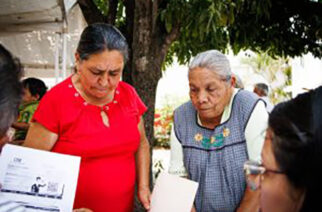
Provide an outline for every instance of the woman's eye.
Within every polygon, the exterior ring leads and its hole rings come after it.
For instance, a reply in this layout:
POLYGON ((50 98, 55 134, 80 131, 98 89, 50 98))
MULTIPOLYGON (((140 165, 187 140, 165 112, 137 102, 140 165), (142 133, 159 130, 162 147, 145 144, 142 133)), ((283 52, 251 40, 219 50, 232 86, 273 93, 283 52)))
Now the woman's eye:
POLYGON ((95 75, 100 75, 100 72, 97 72, 93 71, 91 72, 95 75))

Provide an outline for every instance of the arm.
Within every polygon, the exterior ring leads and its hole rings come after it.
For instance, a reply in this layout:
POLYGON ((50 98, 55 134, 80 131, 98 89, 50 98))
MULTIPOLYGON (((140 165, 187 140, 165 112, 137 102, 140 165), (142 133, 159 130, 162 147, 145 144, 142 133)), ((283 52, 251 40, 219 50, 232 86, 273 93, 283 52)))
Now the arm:
POLYGON ((32 122, 27 134, 25 142, 23 146, 37 149, 50 151, 53 147, 58 139, 58 135, 57 134, 50 131, 42 125, 40 123, 34 122, 32 122))
MULTIPOLYGON (((188 175, 186 170, 184 166, 183 159, 183 150, 181 144, 177 138, 174 131, 174 127, 173 125, 171 129, 170 144, 171 147, 170 152, 170 164, 168 172, 171 174, 186 178, 188 178, 188 175)), ((191 212, 196 212, 194 205, 193 205, 191 209, 191 212)))
POLYGON ((13 128, 20 130, 28 130, 28 129, 30 125, 29 123, 21 122, 14 122, 12 125, 13 128))
POLYGON ((136 153, 136 165, 137 173, 138 193, 138 197, 140 201, 147 210, 149 209, 150 205, 150 192, 149 181, 150 159, 150 146, 145 133, 144 124, 143 118, 141 117, 139 122, 138 127, 140 134, 140 144, 138 149, 136 153))
POLYGON ((169 173, 172 174, 184 177, 187 177, 187 173, 183 162, 183 150, 181 144, 178 140, 176 136, 174 131, 174 127, 172 126, 171 132, 170 143, 171 148, 170 151, 170 160, 169 173))
MULTIPOLYGON (((245 130, 245 134, 247 146, 248 155, 250 160, 261 161, 261 153, 265 135, 265 133, 267 126, 268 114, 266 110, 265 105, 262 101, 259 101, 255 107, 251 116, 245 130)), ((253 191, 247 186, 245 191, 244 196, 237 211, 240 212, 257 212, 259 208, 259 203, 260 191, 258 190, 253 191)))

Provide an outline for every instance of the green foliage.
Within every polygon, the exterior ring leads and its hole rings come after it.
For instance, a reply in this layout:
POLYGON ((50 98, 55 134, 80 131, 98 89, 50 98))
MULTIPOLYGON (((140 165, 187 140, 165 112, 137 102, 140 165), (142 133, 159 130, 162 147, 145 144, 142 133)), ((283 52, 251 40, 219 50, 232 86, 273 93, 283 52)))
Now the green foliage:
MULTIPOLYGON (((224 52, 226 51, 229 38, 227 27, 233 24, 235 20, 234 14, 241 4, 242 0, 232 1, 223 1, 219 0, 215 1, 211 0, 194 0, 190 1, 186 0, 175 0, 168 3, 167 7, 162 10, 160 14, 160 20, 161 24, 164 24, 166 31, 169 32, 172 26, 178 24, 180 25, 180 33, 178 38, 172 45, 168 53, 167 59, 176 55, 180 64, 187 63, 191 57, 202 51, 212 48, 218 49, 224 52), (172 23, 167 23, 172 19, 172 23)), ((167 64, 171 64, 172 60, 166 60, 167 64)))
POLYGON ((291 93, 287 89, 291 84, 291 78, 292 70, 290 65, 289 67, 289 58, 281 57, 274 57, 270 56, 268 52, 263 52, 255 54, 256 55, 241 59, 241 63, 245 64, 251 67, 255 73, 262 75, 268 82, 271 89, 269 97, 274 105, 282 101, 287 100, 291 98, 291 93))
MULTIPOLYGON (((298 56, 310 52, 317 57, 322 57, 322 5, 321 0, 314 1, 310 0, 264 0, 256 1, 234 0, 170 0, 168 1, 160 1, 158 8, 157 27, 161 37, 169 33, 175 28, 179 27, 179 35, 171 45, 167 55, 163 68, 173 62, 173 56, 177 56, 179 63, 186 64, 193 56, 202 51, 210 49, 217 49, 225 53, 231 47, 235 55, 241 50, 250 49, 255 52, 266 52, 271 56, 298 56)), ((123 1, 118 1, 118 8, 116 24, 120 28, 125 29, 125 15, 123 1)), ((107 16, 109 9, 109 4, 107 0, 94 0, 94 1, 103 14, 107 16)))
POLYGON ((251 49, 252 51, 259 52, 264 51, 273 56, 298 56, 310 52, 317 57, 322 57, 322 6, 321 2, 316 2, 309 0, 274 0, 272 1, 256 1, 259 3, 257 7, 253 6, 253 1, 246 1, 241 10, 235 14, 235 24, 229 29, 230 37, 230 43, 234 52, 237 53, 241 49, 251 49))
POLYGON ((104 16, 108 16, 107 15, 109 11, 109 1, 107 0, 93 0, 93 1, 104 16))

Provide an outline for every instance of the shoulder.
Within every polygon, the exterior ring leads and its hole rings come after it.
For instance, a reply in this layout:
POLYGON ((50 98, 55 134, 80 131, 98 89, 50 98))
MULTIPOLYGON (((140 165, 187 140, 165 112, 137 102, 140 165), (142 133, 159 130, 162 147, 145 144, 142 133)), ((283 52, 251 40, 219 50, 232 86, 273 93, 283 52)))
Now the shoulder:
POLYGON ((247 101, 248 100, 254 100, 252 101, 256 100, 255 101, 259 99, 259 97, 255 94, 252 92, 245 90, 242 89, 238 90, 235 96, 235 98, 236 98, 241 101, 243 100, 247 101))
POLYGON ((136 93, 136 92, 135 88, 131 85, 125 82, 121 81, 120 81, 117 89, 120 90, 118 91, 129 95, 137 94, 136 93))
POLYGON ((66 79, 53 87, 48 91, 46 93, 43 97, 42 99, 55 98, 60 98, 69 94, 71 91, 72 92, 73 85, 72 84, 71 77, 70 77, 66 79), (70 92, 68 92, 69 90, 70 92))
POLYGON ((139 99, 141 99, 136 90, 133 86, 125 82, 121 81, 120 81, 118 86, 116 90, 116 94, 123 100, 121 101, 142 101, 139 99))
POLYGON ((234 97, 233 102, 233 107, 242 108, 253 108, 259 101, 264 103, 264 101, 257 96, 257 95, 252 92, 246 90, 240 89, 236 94, 234 97))

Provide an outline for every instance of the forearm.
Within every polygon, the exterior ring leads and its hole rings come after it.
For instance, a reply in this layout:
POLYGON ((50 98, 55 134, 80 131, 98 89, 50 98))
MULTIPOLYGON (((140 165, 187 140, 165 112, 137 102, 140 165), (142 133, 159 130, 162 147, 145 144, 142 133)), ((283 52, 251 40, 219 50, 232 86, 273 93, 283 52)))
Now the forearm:
POLYGON ((145 142, 141 142, 137 152, 136 155, 136 163, 137 175, 137 179, 138 187, 140 188, 144 188, 149 189, 149 179, 150 159, 150 147, 148 141, 146 140, 145 142))
POLYGON ((21 122, 16 122, 12 124, 12 127, 19 130, 28 130, 28 129, 30 125, 29 123, 21 122))

